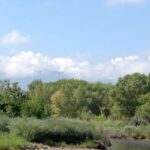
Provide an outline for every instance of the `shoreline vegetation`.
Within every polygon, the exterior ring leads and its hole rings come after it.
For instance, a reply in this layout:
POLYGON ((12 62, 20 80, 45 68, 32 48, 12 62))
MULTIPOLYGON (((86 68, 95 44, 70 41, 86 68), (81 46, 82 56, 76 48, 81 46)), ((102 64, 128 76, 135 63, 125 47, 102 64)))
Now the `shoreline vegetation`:
POLYGON ((50 147, 54 147, 56 148, 60 147, 84 149, 94 149, 98 148, 95 142, 96 140, 102 142, 106 147, 110 147, 111 145, 110 139, 118 139, 139 140, 150 141, 150 125, 135 126, 127 124, 127 125, 122 121, 105 120, 101 121, 85 121, 77 119, 61 118, 47 118, 43 119, 31 118, 21 117, 11 118, 3 114, 0 114, 1 121, 0 122, 0 149, 9 149, 13 148, 18 149, 28 149, 30 146, 30 149, 37 149, 34 147, 38 146, 38 143, 41 143, 41 147, 47 145, 50 147), (31 144, 35 142, 37 144, 31 144))
POLYGON ((102 126, 98 122, 92 121, 88 122, 86 121, 82 121, 78 119, 58 118, 48 118, 44 119, 28 118, 10 118, 4 115, 1 115, 2 121, 1 119, 0 128, 0 148, 8 148, 12 146, 12 147, 17 148, 21 147, 27 144, 28 143, 40 143, 54 147, 60 147, 58 146, 64 147, 68 146, 68 145, 80 147, 95 148, 97 147, 96 140, 99 141, 105 145, 110 146, 110 141, 102 126), (8 141, 8 146, 7 144, 8 141))
POLYGON ((131 123, 131 121, 127 122, 129 121, 117 121, 107 120, 103 122, 102 123, 103 127, 104 125, 104 129, 107 134, 110 138, 123 139, 128 139, 132 140, 130 139, 139 140, 145 140, 149 141, 150 139, 150 126, 149 124, 145 125, 142 124, 142 125, 135 126, 135 125, 131 123))
POLYGON ((30 143, 42 143, 53 147, 79 146, 83 147, 105 149, 111 145, 110 138, 120 138, 146 140, 150 140, 150 75, 147 75, 136 73, 118 79, 118 80, 115 84, 98 82, 92 83, 83 80, 65 79, 54 82, 43 83, 41 80, 35 80, 30 83, 26 91, 22 90, 18 83, 13 83, 8 80, 0 81, 0 149, 14 148, 17 149, 30 143))

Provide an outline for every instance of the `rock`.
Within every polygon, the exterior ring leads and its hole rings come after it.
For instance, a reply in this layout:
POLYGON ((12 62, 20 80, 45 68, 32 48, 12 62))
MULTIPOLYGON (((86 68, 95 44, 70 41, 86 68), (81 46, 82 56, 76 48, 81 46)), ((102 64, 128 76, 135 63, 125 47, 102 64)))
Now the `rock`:
POLYGON ((121 139, 123 138, 119 135, 110 135, 110 138, 115 139, 121 139))
POLYGON ((102 141, 95 140, 96 146, 96 148, 102 150, 106 150, 107 149, 106 145, 101 142, 102 141))

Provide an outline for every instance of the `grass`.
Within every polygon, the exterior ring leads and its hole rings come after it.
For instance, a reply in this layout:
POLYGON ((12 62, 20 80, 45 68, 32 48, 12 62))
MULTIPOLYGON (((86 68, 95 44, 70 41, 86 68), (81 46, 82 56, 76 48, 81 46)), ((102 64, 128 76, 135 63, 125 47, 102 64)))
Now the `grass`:
POLYGON ((57 119, 53 118, 49 118, 42 120, 37 119, 33 118, 16 118, 15 120, 14 118, 10 126, 10 131, 14 134, 23 138, 31 142, 38 142, 46 144, 53 145, 53 143, 57 143, 76 144, 81 144, 85 142, 90 140, 92 141, 96 140, 100 140, 105 143, 110 143, 109 139, 106 135, 100 123, 94 122, 89 122, 73 119, 61 118, 57 119))
POLYGON ((96 122, 92 121, 88 122, 86 121, 82 121, 78 119, 58 118, 48 118, 44 119, 28 118, 21 117, 15 118, 10 118, 4 115, 0 115, 1 120, 0 123, 0 148, 14 147, 18 147, 24 145, 25 141, 32 142, 47 144, 51 146, 68 145, 74 145, 78 146, 81 145, 94 146, 94 140, 101 140, 104 144, 108 144, 111 142, 110 141, 103 128, 101 124, 101 123, 96 122))
POLYGON ((118 137, 126 138, 141 139, 150 139, 150 124, 144 125, 143 124, 141 125, 136 126, 134 125, 129 124, 129 122, 127 121, 110 120, 109 120, 106 120, 103 122, 102 123, 105 128, 105 131, 110 135, 114 135, 118 137))
POLYGON ((10 123, 11 119, 5 115, 0 113, 0 132, 8 132, 9 131, 9 127, 8 127, 10 123))
POLYGON ((40 143, 47 144, 51 146, 60 146, 65 145, 63 146, 72 145, 79 146, 79 145, 88 147, 92 148, 96 146, 95 145, 94 140, 99 140, 105 144, 108 145, 110 144, 110 141, 107 135, 113 135, 124 138, 145 139, 150 139, 150 124, 146 124, 145 126, 142 122, 142 124, 136 126, 128 121, 111 120, 109 119, 97 122, 95 121, 88 121, 90 122, 79 120, 80 119, 57 118, 48 118, 44 119, 28 118, 10 118, 4 115, 0 115, 0 148, 5 148, 12 147, 16 148, 22 146, 27 143, 26 142, 26 141, 31 142, 35 142, 40 143))
POLYGON ((85 141, 82 145, 88 148, 92 148, 96 146, 95 145, 94 141, 92 141, 88 140, 90 141, 85 141))
POLYGON ((28 143, 22 138, 18 137, 14 135, 12 135, 8 133, 0 133, 0 149, 4 149, 13 148, 19 149, 19 148, 24 146, 28 143))

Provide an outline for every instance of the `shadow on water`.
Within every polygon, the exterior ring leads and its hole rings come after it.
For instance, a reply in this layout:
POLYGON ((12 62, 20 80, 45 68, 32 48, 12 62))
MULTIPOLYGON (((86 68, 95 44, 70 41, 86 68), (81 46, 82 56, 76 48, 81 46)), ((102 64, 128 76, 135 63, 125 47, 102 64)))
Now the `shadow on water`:
POLYGON ((150 142, 141 141, 131 140, 125 140, 115 139, 111 139, 112 145, 111 150, 150 150, 150 142))

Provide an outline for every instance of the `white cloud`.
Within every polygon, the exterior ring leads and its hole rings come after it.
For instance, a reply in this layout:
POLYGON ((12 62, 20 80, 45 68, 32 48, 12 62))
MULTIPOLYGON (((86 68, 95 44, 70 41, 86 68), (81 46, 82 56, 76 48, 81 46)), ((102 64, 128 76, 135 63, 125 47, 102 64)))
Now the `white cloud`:
POLYGON ((110 62, 113 64, 115 64, 123 62, 128 62, 135 61, 139 59, 139 56, 130 56, 123 58, 119 57, 111 60, 110 62))
POLYGON ((112 64, 115 64, 123 61, 124 60, 120 57, 113 59, 111 61, 112 64))
POLYGON ((137 72, 146 74, 150 73, 150 56, 146 59, 138 56, 120 57, 109 61, 104 63, 93 64, 89 64, 91 63, 87 61, 81 61, 71 58, 51 58, 40 53, 35 53, 31 51, 23 51, 15 53, 11 56, 0 56, 0 76, 3 77, 3 76, 8 78, 29 77, 37 75, 42 72, 46 72, 50 73, 52 71, 60 72, 64 74, 69 77, 88 80, 92 81, 101 80, 116 80, 118 77, 137 72))
POLYGON ((24 36, 19 33, 20 32, 13 30, 15 31, 10 31, 12 32, 8 33, 2 37, 0 37, 0 44, 7 45, 16 45, 25 44, 30 42, 30 37, 28 36, 24 36))
POLYGON ((38 71, 40 71, 44 70, 48 68, 50 63, 48 58, 39 53, 36 53, 36 54, 30 51, 26 52, 19 52, 15 54, 12 56, 1 56, 0 59, 0 65, 2 69, 3 70, 0 70, 7 77, 22 77, 31 76, 35 75, 38 71))
POLYGON ((107 0, 107 3, 110 5, 118 5, 131 4, 141 4, 147 1, 145 0, 107 0))
POLYGON ((83 69, 89 64, 86 62, 78 62, 70 58, 55 58, 51 59, 51 58, 40 53, 34 53, 31 51, 26 51, 28 52, 23 51, 21 52, 19 52, 11 56, 0 56, 0 72, 6 77, 24 77, 33 76, 43 71, 56 71, 61 72, 70 76, 78 78, 81 73, 87 69, 83 69))
POLYGON ((149 61, 144 59, 137 56, 128 56, 130 57, 112 59, 110 62, 98 65, 97 67, 97 71, 99 68, 99 72, 102 72, 102 76, 101 77, 105 79, 115 80, 120 77, 125 75, 128 74, 137 73, 135 72, 143 73, 147 74, 150 73, 150 63, 149 61))
POLYGON ((128 56, 130 57, 125 57, 125 60, 128 61, 134 61, 139 59, 139 56, 128 56))
POLYGON ((55 58, 51 60, 53 66, 55 67, 56 71, 62 72, 68 75, 73 77, 80 78, 80 75, 87 72, 88 66, 89 66, 88 62, 83 61, 79 62, 70 58, 55 58))

